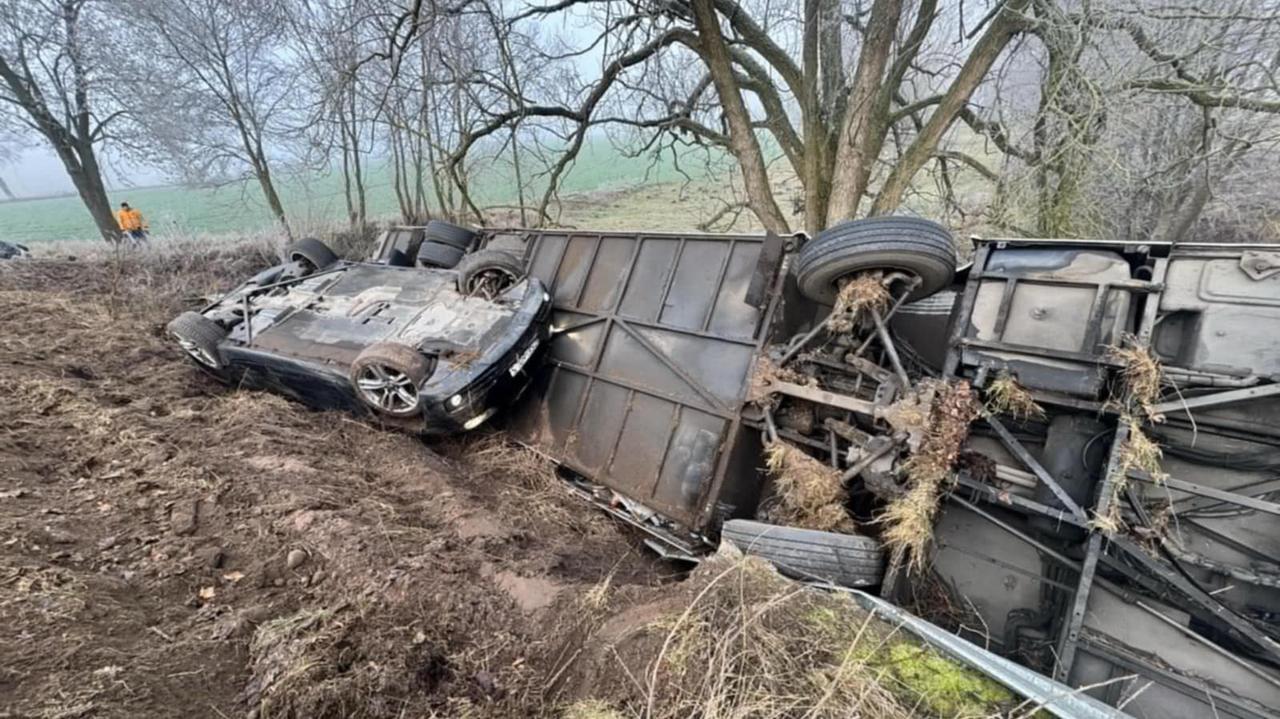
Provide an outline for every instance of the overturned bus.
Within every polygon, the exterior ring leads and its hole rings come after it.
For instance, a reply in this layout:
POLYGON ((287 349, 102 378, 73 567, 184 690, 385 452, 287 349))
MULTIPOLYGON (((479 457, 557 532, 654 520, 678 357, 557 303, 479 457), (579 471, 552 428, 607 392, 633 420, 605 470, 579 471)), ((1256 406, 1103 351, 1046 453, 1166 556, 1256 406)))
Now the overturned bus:
MULTIPOLYGON (((982 646, 1137 717, 1267 717, 1280 708, 1280 502, 1280 246, 976 238, 962 265, 948 231, 922 219, 895 217, 849 222, 808 237, 567 231, 487 230, 480 244, 516 254, 553 295, 552 339, 525 401, 509 419, 514 435, 560 462, 573 491, 648 534, 651 545, 670 556, 694 558, 726 539, 801 578, 864 587, 982 646)), ((406 231, 381 249, 411 255, 416 234, 406 231)))

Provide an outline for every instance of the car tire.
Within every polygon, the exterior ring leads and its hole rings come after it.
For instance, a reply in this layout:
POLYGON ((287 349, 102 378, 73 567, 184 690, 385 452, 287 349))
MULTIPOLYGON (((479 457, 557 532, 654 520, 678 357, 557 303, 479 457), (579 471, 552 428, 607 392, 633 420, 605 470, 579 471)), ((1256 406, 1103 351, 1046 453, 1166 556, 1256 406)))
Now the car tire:
POLYGON ((304 238, 286 247, 284 255, 288 261, 295 261, 304 260, 312 265, 315 271, 324 269, 337 262, 339 258, 329 247, 319 240, 314 238, 304 238))
POLYGON ((471 247, 476 237, 476 233, 468 228, 440 220, 432 220, 427 225, 425 231, 425 238, 430 241, 453 247, 465 252, 471 247))
POLYGON ((448 269, 454 268, 464 256, 463 251, 455 247, 428 240, 423 242, 419 248, 416 259, 418 266, 448 269))
POLYGON ((506 281, 492 289, 496 292, 502 292, 519 282, 527 273, 521 260, 510 253, 499 250, 481 250, 464 256, 455 268, 458 273, 457 285, 459 292, 466 295, 473 294, 478 290, 477 282, 484 278, 499 275, 506 281))
POLYGON ((878 217, 841 223, 823 231, 801 248, 795 262, 795 274, 799 290, 807 298, 823 304, 833 304, 838 291, 837 280, 862 271, 873 270, 900 270, 915 274, 922 281, 909 297, 913 300, 922 299, 949 285, 954 277, 957 263, 953 240, 947 229, 931 221, 909 217, 878 217))
POLYGON ((722 528, 722 539, 727 540, 746 554, 762 558, 772 563, 783 573, 799 579, 822 580, 849 587, 864 587, 878 585, 882 579, 884 562, 882 545, 877 539, 861 535, 836 533, 770 524, 753 520, 735 519, 725 522, 722 528))
POLYGON ((225 329, 212 320, 196 312, 188 311, 182 313, 168 324, 167 332, 176 339, 187 355, 202 366, 215 372, 221 372, 226 366, 219 348, 220 344, 228 334, 225 329))
POLYGON ((407 345, 381 341, 362 350, 351 365, 350 380, 357 398, 366 406, 381 415, 401 418, 411 416, 420 411, 421 403, 420 389, 423 383, 433 372, 435 365, 433 360, 416 349, 407 345))

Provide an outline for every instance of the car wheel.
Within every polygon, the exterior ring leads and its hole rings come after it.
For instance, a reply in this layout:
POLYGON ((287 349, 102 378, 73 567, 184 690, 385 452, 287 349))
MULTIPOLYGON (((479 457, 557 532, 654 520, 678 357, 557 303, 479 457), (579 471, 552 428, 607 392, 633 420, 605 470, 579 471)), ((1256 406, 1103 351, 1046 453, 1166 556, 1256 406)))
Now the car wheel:
POLYGON ((362 351, 352 364, 350 378, 357 396, 363 403, 379 413, 390 416, 401 417, 412 415, 419 411, 421 402, 420 389, 422 384, 434 371, 434 360, 424 355, 415 348, 401 344, 385 342, 375 344, 362 351))
POLYGON ((425 238, 436 243, 450 246, 465 252, 470 248, 476 237, 476 233, 465 227, 440 220, 432 220, 427 225, 425 231, 425 238))
POLYGON ((337 262, 339 258, 329 247, 319 240, 314 238, 304 238, 287 246, 284 252, 285 257, 290 261, 297 261, 302 260, 308 262, 316 271, 321 270, 337 262))
POLYGON ((225 366, 219 348, 220 343, 226 338, 228 332, 215 322, 196 312, 187 311, 181 314, 167 325, 167 332, 175 338, 184 351, 199 364, 215 371, 221 371, 225 366))
POLYGON ((466 256, 457 264, 459 292, 468 295, 479 294, 491 299, 518 283, 527 274, 521 261, 510 253, 498 250, 481 250, 466 256))
POLYGON ((957 262, 951 234, 947 229, 931 221, 908 217, 880 217, 841 223, 823 231, 800 249, 795 264, 795 274, 800 292, 813 301, 833 305, 838 289, 837 281, 856 273, 871 270, 895 270, 910 273, 919 278, 920 283, 910 296, 914 301, 923 298, 949 285, 953 279, 957 262))
POLYGON ((453 246, 441 244, 429 240, 423 242, 418 251, 416 259, 419 266, 451 269, 455 267, 463 257, 463 251, 453 246))
POLYGON ((801 579, 819 579, 850 587, 874 586, 880 582, 883 574, 883 549, 879 540, 860 535, 835 533, 769 524, 753 520, 736 519, 725 522, 722 529, 722 538, 729 541, 746 554, 763 558, 775 565, 785 574, 801 579))

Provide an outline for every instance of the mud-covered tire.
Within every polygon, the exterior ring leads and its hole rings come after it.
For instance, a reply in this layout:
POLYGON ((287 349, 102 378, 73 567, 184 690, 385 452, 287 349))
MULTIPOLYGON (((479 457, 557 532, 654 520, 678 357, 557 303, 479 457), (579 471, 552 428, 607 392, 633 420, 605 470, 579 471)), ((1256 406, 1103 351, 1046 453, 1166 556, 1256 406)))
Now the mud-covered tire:
POLYGON ((435 366, 434 361, 416 349, 407 345, 390 342, 381 342, 365 348, 352 363, 349 376, 353 390, 358 400, 375 412, 386 416, 402 418, 416 414, 421 408, 421 386, 431 375, 435 366))
POLYGON ((829 581, 842 586, 861 587, 877 585, 882 580, 884 563, 882 544, 878 540, 860 535, 835 533, 769 524, 753 520, 735 519, 726 522, 722 529, 722 539, 731 543, 746 554, 762 558, 772 563, 783 573, 800 579, 829 581))
POLYGON ((416 258, 418 266, 448 269, 454 268, 463 257, 464 252, 456 247, 437 243, 433 241, 427 240, 420 245, 416 258))
POLYGON ((314 238, 303 238, 285 248, 284 255, 288 261, 306 260, 316 271, 324 269, 337 262, 339 258, 329 247, 319 240, 314 238))
POLYGON ((871 270, 897 270, 913 273, 922 281, 910 297, 915 300, 926 297, 949 285, 953 279, 957 263, 954 245, 950 232, 942 226, 927 220, 909 217, 878 217, 841 223, 823 231, 801 248, 796 259, 794 270, 799 290, 807 298, 823 304, 833 304, 838 289, 837 280, 859 272, 871 270))
POLYGON ((468 228, 440 220, 431 220, 425 228, 425 238, 430 241, 453 247, 465 252, 470 248, 476 237, 476 233, 468 228))
POLYGON ((215 322, 196 312, 188 311, 182 313, 168 324, 167 332, 178 341, 183 350, 195 361, 205 368, 218 372, 224 370, 226 366, 219 348, 220 343, 227 337, 227 331, 215 322))
POLYGON ((476 290, 475 283, 485 276, 500 276, 506 283, 493 289, 499 292, 504 291, 519 282, 527 273, 521 261, 510 253, 499 250, 481 250, 465 256, 455 267, 458 273, 458 291, 464 294, 471 294, 476 290))

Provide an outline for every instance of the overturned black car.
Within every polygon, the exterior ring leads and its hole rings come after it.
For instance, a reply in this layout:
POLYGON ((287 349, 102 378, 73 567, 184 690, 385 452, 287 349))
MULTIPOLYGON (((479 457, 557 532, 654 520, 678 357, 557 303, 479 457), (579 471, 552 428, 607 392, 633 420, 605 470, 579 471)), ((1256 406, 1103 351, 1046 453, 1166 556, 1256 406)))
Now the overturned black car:
POLYGON ((500 251, 467 252, 472 235, 457 227, 440 242, 419 243, 427 255, 412 263, 401 254, 374 262, 344 262, 318 240, 304 239, 285 250, 286 262, 264 270, 198 312, 185 312, 170 323, 167 330, 200 368, 226 384, 275 391, 320 409, 340 409, 371 413, 379 419, 422 434, 442 434, 474 429, 520 396, 547 340, 550 299, 541 282, 526 275, 517 259, 500 251))

